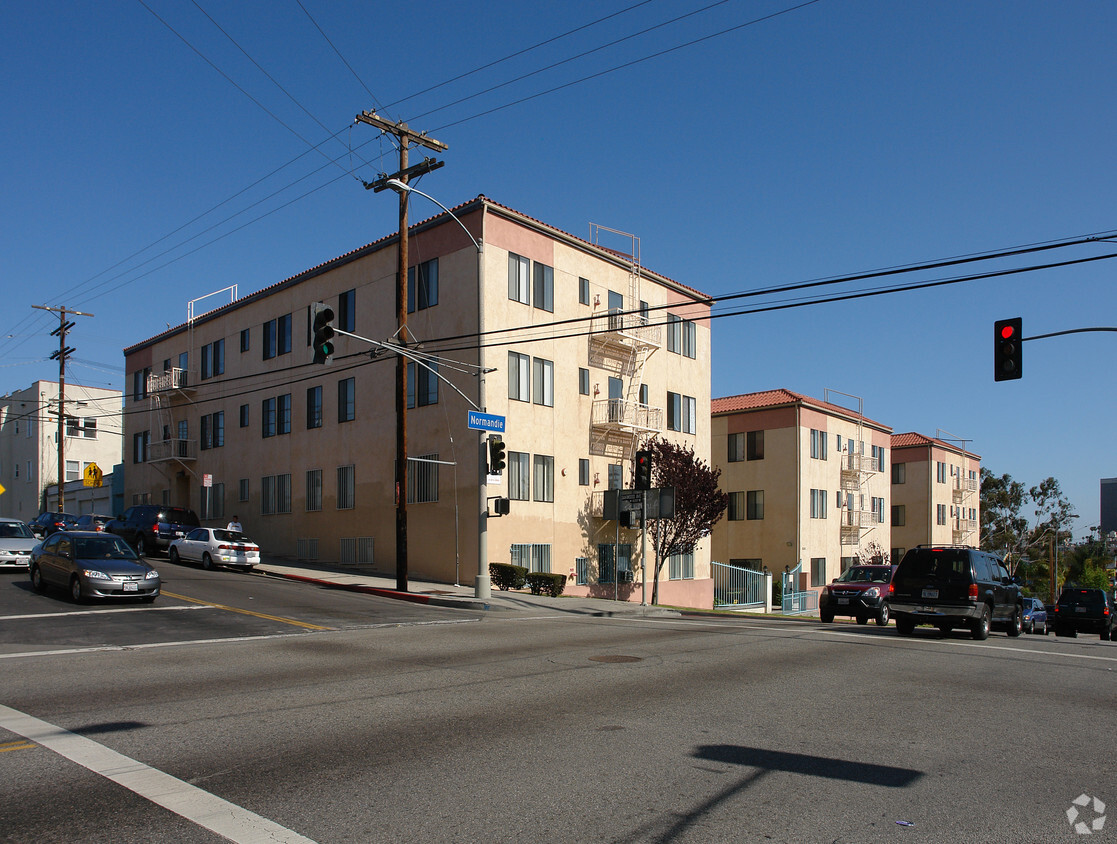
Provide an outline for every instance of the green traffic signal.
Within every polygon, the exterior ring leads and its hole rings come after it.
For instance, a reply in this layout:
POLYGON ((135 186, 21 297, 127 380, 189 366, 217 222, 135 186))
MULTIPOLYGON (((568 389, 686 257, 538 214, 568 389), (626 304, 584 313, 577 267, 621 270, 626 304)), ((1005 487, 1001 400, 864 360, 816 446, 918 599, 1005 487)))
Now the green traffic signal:
POLYGON ((311 303, 311 315, 313 339, 312 346, 314 354, 313 362, 317 364, 325 364, 334 351, 332 340, 335 333, 332 323, 335 317, 334 312, 330 307, 320 302, 311 303))

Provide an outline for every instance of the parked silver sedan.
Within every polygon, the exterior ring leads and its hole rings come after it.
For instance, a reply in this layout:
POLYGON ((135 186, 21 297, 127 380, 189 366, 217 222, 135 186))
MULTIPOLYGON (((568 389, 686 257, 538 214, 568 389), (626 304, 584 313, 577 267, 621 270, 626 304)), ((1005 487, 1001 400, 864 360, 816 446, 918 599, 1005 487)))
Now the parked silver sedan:
POLYGON ((39 542, 26 523, 21 520, 9 518, 0 518, 0 569, 28 569, 31 551, 39 542))
POLYGON ((87 598, 139 598, 146 602, 154 601, 159 594, 161 583, 158 572, 138 557, 128 544, 118 537, 103 533, 68 531, 58 531, 45 540, 31 553, 30 576, 34 590, 42 593, 49 584, 65 588, 76 603, 87 598))
POLYGON ((236 568, 246 571, 250 570, 260 562, 260 547, 243 533, 221 528, 200 527, 190 531, 185 537, 171 541, 168 551, 170 561, 177 564, 181 561, 199 562, 207 569, 213 569, 219 566, 236 568))

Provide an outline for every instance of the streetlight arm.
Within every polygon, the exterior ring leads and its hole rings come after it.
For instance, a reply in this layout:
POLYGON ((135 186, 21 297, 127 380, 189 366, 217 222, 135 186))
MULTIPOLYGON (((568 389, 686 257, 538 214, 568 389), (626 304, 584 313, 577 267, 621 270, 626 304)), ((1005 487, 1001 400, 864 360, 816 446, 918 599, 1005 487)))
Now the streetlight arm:
POLYGON ((385 183, 387 186, 400 193, 415 193, 427 199, 437 205, 448 214, 462 229, 473 244, 479 253, 483 253, 483 246, 469 231, 455 214, 447 207, 433 197, 397 179, 388 179, 385 183))

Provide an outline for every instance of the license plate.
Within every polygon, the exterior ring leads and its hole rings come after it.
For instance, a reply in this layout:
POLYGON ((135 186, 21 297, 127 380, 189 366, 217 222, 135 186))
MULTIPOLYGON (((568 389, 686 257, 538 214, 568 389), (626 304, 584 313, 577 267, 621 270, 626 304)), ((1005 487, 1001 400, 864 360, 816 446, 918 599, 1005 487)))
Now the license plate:
POLYGON ((174 534, 177 537, 182 537, 184 536, 184 532, 182 531, 175 531, 174 534))
POLYGON ((939 589, 925 588, 922 591, 922 597, 925 599, 938 599, 939 595, 939 589))
POLYGON ((1086 607, 1076 607, 1076 610, 1075 608, 1076 613, 1084 613, 1088 610, 1087 609, 1086 607))
POLYGON ((123 592, 138 592, 138 583, 132 582, 125 582, 123 585, 123 592))
POLYGON ((842 605, 848 605, 851 599, 847 598, 838 598, 837 604, 842 605))

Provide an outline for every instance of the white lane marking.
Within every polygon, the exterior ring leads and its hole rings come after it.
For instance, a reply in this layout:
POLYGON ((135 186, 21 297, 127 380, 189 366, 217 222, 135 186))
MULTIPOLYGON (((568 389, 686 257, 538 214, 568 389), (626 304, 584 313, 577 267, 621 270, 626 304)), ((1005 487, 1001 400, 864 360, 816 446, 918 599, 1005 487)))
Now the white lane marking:
POLYGON ((107 652, 128 651, 180 646, 252 642, 263 640, 308 635, 308 633, 283 633, 246 637, 231 637, 174 641, 125 645, 107 645, 60 649, 0 654, 0 660, 5 659, 107 652))
POLYGON ((38 619, 80 616, 101 614, 164 611, 175 611, 205 609, 213 609, 208 605, 190 605, 186 606, 168 606, 137 608, 125 608, 78 610, 63 612, 0 616, 0 621, 38 619))
POLYGON ((239 844, 316 844, 312 840, 263 817, 172 776, 121 754, 91 740, 16 710, 0 704, 0 727, 45 747, 92 772, 108 779, 198 825, 239 844))

